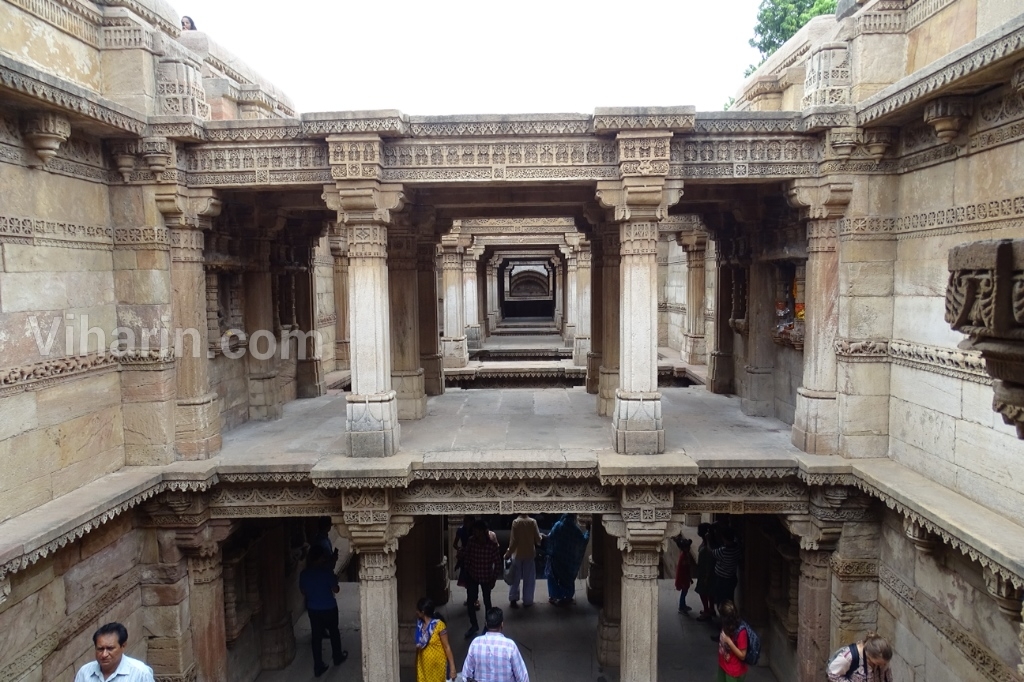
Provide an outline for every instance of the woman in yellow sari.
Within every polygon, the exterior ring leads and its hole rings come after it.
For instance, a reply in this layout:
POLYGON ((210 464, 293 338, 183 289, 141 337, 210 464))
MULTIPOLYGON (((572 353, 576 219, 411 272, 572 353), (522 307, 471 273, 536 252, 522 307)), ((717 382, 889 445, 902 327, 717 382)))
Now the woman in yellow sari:
POLYGON ((417 627, 415 640, 417 649, 416 660, 417 682, 444 682, 457 676, 454 659, 450 646, 445 622, 435 616, 435 606, 431 599, 424 597, 417 602, 417 627))

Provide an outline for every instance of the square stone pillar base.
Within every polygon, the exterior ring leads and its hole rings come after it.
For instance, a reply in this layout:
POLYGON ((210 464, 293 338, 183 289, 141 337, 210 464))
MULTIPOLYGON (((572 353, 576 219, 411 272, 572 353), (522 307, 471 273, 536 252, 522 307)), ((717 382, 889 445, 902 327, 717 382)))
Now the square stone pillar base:
POLYGON ((616 390, 616 400, 612 418, 616 452, 624 454, 658 454, 665 451, 665 439, 662 417, 660 392, 639 392, 635 393, 616 390))
POLYGON ((399 449, 400 430, 396 392, 392 390, 384 394, 359 395, 353 394, 346 396, 346 437, 350 457, 386 457, 395 454, 399 449))
POLYGON ((424 375, 424 391, 428 396, 441 395, 444 393, 444 377, 442 363, 442 357, 440 353, 432 353, 419 356, 424 375))
POLYGON ((281 398, 276 371, 258 374, 252 374, 248 375, 249 415, 250 420, 262 421, 279 419, 283 414, 283 402, 281 398))
POLYGON ((614 413, 616 400, 615 394, 619 386, 619 373, 618 368, 609 368, 602 366, 599 370, 599 380, 597 406, 599 416, 612 416, 614 413))
POLYGON ((746 395, 741 396, 741 411, 748 416, 756 416, 769 417, 774 416, 774 398, 773 383, 774 379, 773 368, 763 368, 747 366, 745 372, 746 395))
POLYGON ((588 352, 587 359, 586 390, 588 394, 598 394, 600 383, 600 367, 602 359, 602 353, 588 352))
POLYGON ((337 340, 335 343, 335 370, 345 370, 350 369, 350 342, 347 340, 337 340))
POLYGON ((392 370, 392 384, 397 396, 397 412, 399 420, 411 420, 422 419, 426 414, 427 399, 424 387, 424 370, 422 368, 413 370, 392 370))
POLYGON ((797 391, 794 422, 791 442, 801 450, 810 454, 832 455, 838 453, 838 406, 835 392, 827 391, 817 391, 800 387, 797 391))
POLYGON ((445 368, 462 368, 467 366, 468 362, 468 350, 466 337, 441 337, 441 344, 442 366, 445 368))
POLYGON ((481 346, 481 330, 479 325, 472 325, 465 327, 467 347, 470 349, 479 349, 481 346))
POLYGON ((705 388, 715 394, 733 393, 733 357, 731 353, 725 353, 718 351, 713 351, 708 356, 708 382, 705 388))
POLYGON ((219 399, 216 393, 212 392, 197 398, 177 400, 175 408, 175 450, 179 459, 190 460, 207 459, 221 450, 221 421, 219 399))
POLYGON ((590 351, 591 343, 591 338, 588 334, 587 336, 575 336, 573 343, 573 362, 574 366, 583 367, 587 366, 587 357, 590 351))
POLYGON ((681 352, 681 358, 685 363, 694 365, 706 363, 706 349, 705 340, 703 336, 684 335, 681 352))
POLYGON ((566 324, 563 333, 563 337, 566 347, 572 347, 574 343, 576 326, 575 324, 566 324))
POLYGON ((299 359, 297 363, 296 376, 297 398, 314 398, 326 394, 327 387, 321 359, 299 359))
POLYGON ((606 667, 620 667, 620 661, 621 621, 607 618, 602 610, 599 616, 598 631, 598 646, 597 657, 600 664, 606 667))

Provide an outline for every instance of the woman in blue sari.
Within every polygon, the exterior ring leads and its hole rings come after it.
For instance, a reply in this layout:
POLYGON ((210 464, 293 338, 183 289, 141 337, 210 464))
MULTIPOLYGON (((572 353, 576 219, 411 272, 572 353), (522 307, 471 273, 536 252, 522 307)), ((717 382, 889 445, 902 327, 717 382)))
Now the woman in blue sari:
POLYGON ((558 606, 566 606, 574 603, 575 581, 587 546, 589 533, 582 530, 577 524, 575 514, 566 513, 555 523, 546 539, 546 570, 549 598, 549 603, 558 606))

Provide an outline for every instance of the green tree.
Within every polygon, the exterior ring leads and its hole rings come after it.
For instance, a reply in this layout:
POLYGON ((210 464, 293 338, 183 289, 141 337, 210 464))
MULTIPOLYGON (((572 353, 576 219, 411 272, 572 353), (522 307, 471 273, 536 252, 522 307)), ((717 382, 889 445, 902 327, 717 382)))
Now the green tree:
POLYGON ((836 0, 762 0, 758 12, 754 36, 748 43, 760 51, 762 62, 779 48, 812 18, 824 14, 834 13, 836 6, 836 0))

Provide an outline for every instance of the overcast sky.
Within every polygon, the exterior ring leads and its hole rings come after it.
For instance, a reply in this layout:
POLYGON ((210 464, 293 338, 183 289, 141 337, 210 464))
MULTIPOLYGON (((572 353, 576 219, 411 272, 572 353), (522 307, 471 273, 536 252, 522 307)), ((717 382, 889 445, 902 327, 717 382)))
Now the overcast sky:
POLYGON ((170 0, 179 13, 191 16, 198 27, 288 94, 299 112, 392 109, 418 115, 513 113, 591 113, 597 106, 650 106, 695 105, 698 110, 719 111, 742 83, 744 69, 759 58, 750 45, 759 0, 510 0, 503 2, 376 0, 291 0, 271 3, 260 0, 170 0))

